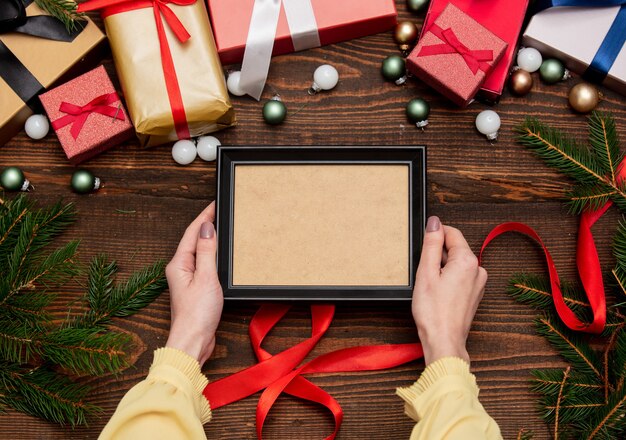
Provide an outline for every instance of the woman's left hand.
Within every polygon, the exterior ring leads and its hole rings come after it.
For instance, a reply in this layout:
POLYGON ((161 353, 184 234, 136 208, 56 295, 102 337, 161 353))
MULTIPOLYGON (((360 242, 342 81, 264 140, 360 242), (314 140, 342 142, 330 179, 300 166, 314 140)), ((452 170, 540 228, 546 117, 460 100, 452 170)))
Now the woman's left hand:
POLYGON ((223 305, 223 295, 216 268, 216 253, 217 239, 213 222, 215 218, 215 202, 213 202, 190 224, 181 240, 175 255, 167 266, 166 273, 170 292, 171 314, 171 323, 170 332, 166 346, 181 350, 198 360, 201 366, 209 358, 215 347, 215 335, 221 316, 223 305))

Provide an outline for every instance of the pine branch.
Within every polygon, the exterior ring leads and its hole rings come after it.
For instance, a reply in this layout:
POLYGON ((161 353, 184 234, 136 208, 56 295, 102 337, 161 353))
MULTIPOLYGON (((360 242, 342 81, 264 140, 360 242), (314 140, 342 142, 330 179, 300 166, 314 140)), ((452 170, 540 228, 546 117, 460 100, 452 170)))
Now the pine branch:
POLYGON ((582 341, 580 337, 572 332, 568 332, 566 328, 551 313, 537 319, 535 323, 537 332, 548 340, 566 360, 570 362, 578 372, 585 374, 593 374, 602 380, 601 368, 601 364, 597 356, 589 346, 582 341))
POLYGON ((578 424, 580 432, 580 438, 590 440, 596 439, 609 440, 620 438, 626 433, 626 389, 621 389, 611 395, 607 404, 599 408, 587 419, 581 419, 578 424))
POLYGON ((575 141, 558 130, 554 129, 543 124, 534 118, 528 118, 516 130, 518 134, 517 140, 541 157, 548 165, 557 169, 580 183, 589 184, 602 183, 606 182, 602 168, 597 159, 585 148, 577 145, 575 141))
POLYGON ((58 19, 64 24, 69 34, 76 30, 78 26, 84 27, 84 21, 86 18, 86 14, 77 12, 77 3, 73 0, 35 0, 35 2, 39 7, 58 19))
POLYGON ((0 362, 0 389, 1 401, 4 405, 12 407, 17 410, 61 424, 69 424, 73 426, 86 423, 86 415, 100 412, 99 408, 84 401, 90 390, 87 386, 75 383, 66 377, 52 371, 40 368, 26 370, 17 364, 0 362))
POLYGON ((116 261, 108 262, 104 255, 100 255, 93 258, 89 268, 88 277, 88 282, 87 299, 91 309, 96 315, 105 314, 108 304, 110 300, 114 285, 114 278, 118 269, 116 261))
POLYGON ((523 429, 520 429, 517 435, 516 440, 531 440, 535 437, 533 431, 522 428, 523 429))
POLYGON ((562 380, 559 386, 559 391, 556 404, 555 411, 554 435, 554 440, 558 440, 559 432, 559 425, 560 419, 559 415, 561 403, 563 400, 563 391, 571 369, 572 368, 568 366, 564 371, 562 380))
POLYGON ((590 144, 596 155, 605 175, 610 176, 610 180, 613 185, 617 185, 617 176, 618 166, 621 162, 624 155, 620 152, 618 135, 614 120, 609 114, 598 112, 593 112, 589 119, 589 138, 590 144))
POLYGON ((587 210, 596 210, 603 206, 614 196, 618 195, 618 192, 609 186, 604 184, 585 184, 576 186, 567 194, 569 210, 571 214, 578 215, 587 210))

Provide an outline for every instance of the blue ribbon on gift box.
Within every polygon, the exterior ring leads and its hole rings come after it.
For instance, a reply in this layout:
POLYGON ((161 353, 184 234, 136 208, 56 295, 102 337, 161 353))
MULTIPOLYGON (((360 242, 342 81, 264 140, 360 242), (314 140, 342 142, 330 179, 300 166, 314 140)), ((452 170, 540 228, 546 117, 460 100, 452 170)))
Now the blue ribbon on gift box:
POLYGON ((611 26, 592 61, 583 76, 588 80, 601 83, 606 77, 613 65, 626 41, 626 0, 538 0, 534 6, 534 12, 536 13, 549 8, 561 6, 580 7, 602 7, 621 6, 619 11, 611 26))

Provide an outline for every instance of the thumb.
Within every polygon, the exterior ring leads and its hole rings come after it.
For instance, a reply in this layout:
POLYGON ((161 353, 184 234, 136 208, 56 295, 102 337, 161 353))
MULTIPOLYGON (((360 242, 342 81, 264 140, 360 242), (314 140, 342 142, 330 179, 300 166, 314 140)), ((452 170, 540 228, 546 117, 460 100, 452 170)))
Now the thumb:
POLYGON ((196 246, 196 268, 194 276, 194 280, 203 284, 208 284, 217 281, 216 260, 216 255, 217 239, 214 226, 212 222, 204 222, 201 226, 196 246))
POLYGON ((419 279, 428 279, 439 275, 440 273, 443 255, 443 251, 445 238, 444 229, 439 218, 435 216, 431 216, 428 220, 424 236, 422 251, 416 277, 419 279))

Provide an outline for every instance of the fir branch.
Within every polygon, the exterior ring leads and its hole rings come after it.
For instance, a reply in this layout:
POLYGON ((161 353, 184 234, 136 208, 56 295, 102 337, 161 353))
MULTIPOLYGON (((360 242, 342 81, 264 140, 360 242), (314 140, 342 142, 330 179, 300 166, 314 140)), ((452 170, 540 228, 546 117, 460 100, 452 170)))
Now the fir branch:
POLYGON ((623 435, 626 431, 626 389, 622 389, 611 396, 608 403, 597 410, 593 416, 588 419, 584 419, 579 422, 580 428, 580 437, 589 440, 598 439, 607 440, 619 438, 623 438, 623 435))
POLYGON ((559 417, 560 407, 563 397, 563 390, 571 369, 572 368, 568 366, 565 370, 563 374, 563 378, 560 384, 559 391, 557 398, 555 413, 554 436, 554 440, 558 440, 559 432, 559 417))
POLYGON ((583 185, 577 185, 567 195, 568 201, 568 205, 570 213, 576 215, 580 214, 586 210, 596 210, 605 205, 612 197, 617 195, 619 193, 609 186, 602 184, 587 184, 583 185))
POLYGON ((526 428, 521 428, 518 433, 516 439, 517 440, 531 440, 535 437, 533 431, 525 429, 526 428))
POLYGON ((589 119, 589 136, 590 144, 595 152, 599 162, 605 174, 609 176, 613 185, 617 185, 617 169, 623 158, 622 152, 620 152, 618 136, 614 120, 609 114, 598 112, 593 112, 589 119))
POLYGON ((579 182, 589 184, 606 182, 602 168, 589 150, 576 144, 574 140, 561 132, 545 125, 534 118, 528 118, 516 130, 518 134, 518 141, 533 151, 549 165, 579 182))
POLYGON ((600 363, 596 355, 587 344, 583 343, 580 337, 572 332, 568 332, 566 328, 551 314, 547 314, 537 319, 535 323, 536 327, 538 333, 546 338, 559 352, 568 361, 581 373, 593 374, 602 379, 600 363))
POLYGON ((74 32, 78 26, 82 27, 84 26, 83 22, 86 18, 86 14, 77 12, 77 3, 73 0, 35 0, 35 2, 39 7, 58 19, 64 24, 69 33, 74 32))
POLYGON ((99 408, 84 401, 90 390, 89 387, 76 383, 64 376, 44 368, 24 369, 19 365, 0 361, 0 384, 2 388, 2 403, 19 411, 61 424, 69 424, 73 426, 86 423, 86 415, 101 412, 99 408))
POLYGON ((89 268, 88 279, 87 300, 92 311, 97 315, 104 314, 106 311, 107 305, 110 300, 114 285, 114 278, 118 268, 115 261, 109 262, 104 255, 99 255, 93 258, 89 268))

